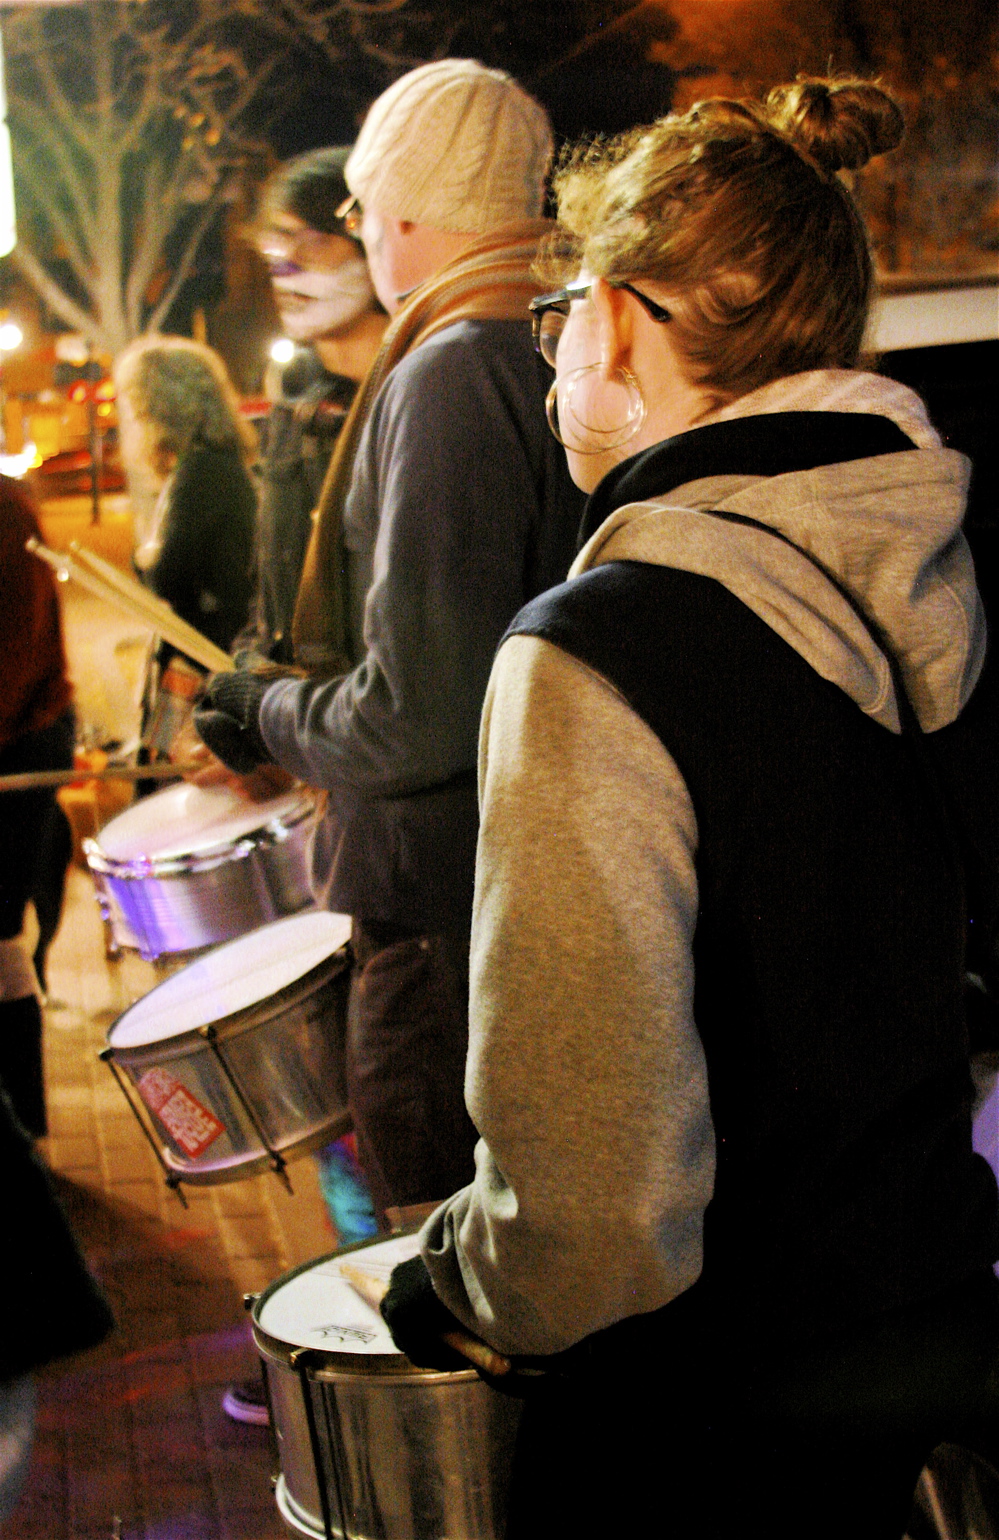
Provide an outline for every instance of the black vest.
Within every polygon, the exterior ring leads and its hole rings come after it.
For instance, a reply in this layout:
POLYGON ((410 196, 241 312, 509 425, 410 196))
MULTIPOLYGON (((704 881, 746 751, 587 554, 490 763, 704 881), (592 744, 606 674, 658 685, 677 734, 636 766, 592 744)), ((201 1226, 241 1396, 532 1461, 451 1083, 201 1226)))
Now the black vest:
MULTIPOLYGON (((718 1153, 717 1185, 706 1215, 702 1295, 759 1330, 792 1339, 838 1329, 936 1293, 992 1263, 999 1253, 996 1183, 986 1163, 972 1152, 967 1030, 963 988, 966 927, 963 867, 912 744, 873 722, 717 581, 682 571, 630 561, 602 565, 530 603, 510 631, 543 637, 609 679, 670 752, 688 787, 698 824, 694 1018, 705 1048, 718 1153)), ((926 740, 993 871, 999 861, 994 799, 983 794, 995 775, 996 715, 982 686, 956 724, 926 740)))

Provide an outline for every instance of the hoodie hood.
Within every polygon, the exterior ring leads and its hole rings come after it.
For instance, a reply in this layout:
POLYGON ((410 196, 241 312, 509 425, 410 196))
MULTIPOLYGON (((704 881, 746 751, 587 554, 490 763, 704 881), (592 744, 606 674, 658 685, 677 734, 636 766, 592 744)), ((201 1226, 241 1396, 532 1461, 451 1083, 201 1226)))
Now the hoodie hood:
POLYGON ((584 533, 601 520, 573 563, 571 577, 605 562, 628 560, 673 567, 716 579, 748 606, 822 676, 846 692, 864 712, 893 732, 901 731, 891 672, 880 646, 825 572, 843 587, 892 648, 923 731, 936 731, 956 719, 974 688, 984 660, 985 623, 970 550, 961 529, 971 465, 962 454, 942 448, 918 395, 891 380, 857 371, 817 371, 773 383, 723 408, 705 424, 635 457, 607 477, 588 504, 584 533), (705 515, 711 510, 752 520, 786 538, 777 540, 765 530, 705 515))

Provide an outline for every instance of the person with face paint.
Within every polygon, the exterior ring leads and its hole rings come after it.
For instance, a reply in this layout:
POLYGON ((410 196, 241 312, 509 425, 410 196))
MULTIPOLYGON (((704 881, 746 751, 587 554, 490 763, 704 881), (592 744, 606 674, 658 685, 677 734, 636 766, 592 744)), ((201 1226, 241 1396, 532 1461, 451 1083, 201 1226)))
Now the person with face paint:
MULTIPOLYGON (((283 334, 297 345, 264 429, 256 545, 256 589, 249 620, 233 648, 281 665, 292 661, 291 626, 302 565, 329 460, 359 384, 375 357, 388 319, 375 296, 361 244, 346 233, 336 211, 349 195, 342 173, 350 147, 327 147, 306 153, 279 167, 264 185, 252 238, 267 263, 283 334)), ((316 1152, 319 1180, 329 1216, 343 1245, 363 1239, 376 1229, 371 1201, 359 1169, 352 1134, 316 1152)), ((202 785, 234 781, 249 795, 269 797, 284 778, 274 767, 249 777, 234 776, 192 732, 174 746, 174 755, 203 766, 192 778, 202 785)), ((269 1420, 262 1380, 251 1379, 228 1386, 221 1405, 233 1420, 263 1424, 269 1420)))
POLYGON ((350 147, 327 147, 299 156, 279 168, 264 185, 254 233, 255 244, 270 268, 273 291, 284 334, 297 345, 296 354, 283 373, 281 396, 275 403, 266 424, 257 543, 257 590, 250 623, 236 644, 278 663, 291 662, 291 621, 312 518, 332 451, 358 386, 373 361, 388 321, 375 296, 361 244, 346 233, 335 212, 349 195, 342 173, 350 147))

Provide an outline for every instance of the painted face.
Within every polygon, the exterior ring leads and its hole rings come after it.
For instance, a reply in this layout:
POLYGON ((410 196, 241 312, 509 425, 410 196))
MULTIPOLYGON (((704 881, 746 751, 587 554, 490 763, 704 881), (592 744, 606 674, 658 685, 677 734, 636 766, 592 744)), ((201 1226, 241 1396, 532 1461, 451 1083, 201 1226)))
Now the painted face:
POLYGON ((370 308, 373 297, 371 278, 354 242, 341 235, 315 231, 291 214, 279 214, 259 242, 259 248, 269 267, 277 306, 285 333, 295 341, 310 342, 333 336, 348 330, 370 308))

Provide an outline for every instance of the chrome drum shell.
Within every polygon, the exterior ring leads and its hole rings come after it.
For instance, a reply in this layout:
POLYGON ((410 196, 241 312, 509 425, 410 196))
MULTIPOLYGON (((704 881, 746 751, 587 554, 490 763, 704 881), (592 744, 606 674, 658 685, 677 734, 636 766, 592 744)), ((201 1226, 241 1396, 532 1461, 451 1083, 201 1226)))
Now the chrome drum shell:
POLYGON ((103 1058, 109 1061, 134 1110, 154 1140, 169 1180, 203 1185, 228 1182, 261 1172, 330 1142, 352 1128, 346 1093, 344 1040, 351 959, 346 943, 347 917, 312 912, 279 921, 189 964, 129 1008, 110 1028, 103 1058), (169 1015, 169 1001, 179 991, 199 990, 206 1016, 212 1012, 212 976, 219 978, 220 999, 224 998, 224 970, 252 951, 261 953, 295 939, 303 925, 320 930, 328 926, 332 938, 327 957, 272 995, 199 1026, 148 1042, 132 1042, 149 1014, 169 1015))
MULTIPOLYGON (((260 1297, 253 1309, 253 1334, 264 1369, 281 1469, 276 1491, 277 1506, 290 1531, 315 1540, 485 1540, 501 1540, 505 1530, 507 1497, 521 1402, 492 1390, 471 1370, 447 1373, 418 1369, 399 1353, 380 1358, 327 1350, 298 1350, 266 1332, 259 1322, 270 1298, 291 1280, 344 1253, 334 1253, 282 1276, 260 1297)), ((350 1249, 359 1259, 374 1241, 350 1249)))
POLYGON ((166 788, 110 822, 97 838, 84 840, 84 852, 96 886, 102 913, 117 947, 138 950, 146 959, 198 950, 234 939, 280 917, 298 912, 312 903, 308 872, 314 796, 305 790, 250 806, 230 792, 185 786, 166 788), (222 813, 188 840, 189 849, 171 837, 171 813, 181 796, 189 803, 201 798, 208 809, 222 808, 222 813), (139 853, 117 854, 113 848, 126 820, 135 819, 140 810, 151 826, 145 848, 139 853))

